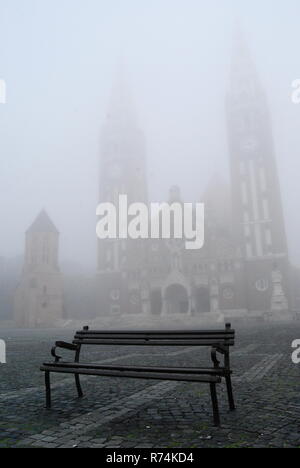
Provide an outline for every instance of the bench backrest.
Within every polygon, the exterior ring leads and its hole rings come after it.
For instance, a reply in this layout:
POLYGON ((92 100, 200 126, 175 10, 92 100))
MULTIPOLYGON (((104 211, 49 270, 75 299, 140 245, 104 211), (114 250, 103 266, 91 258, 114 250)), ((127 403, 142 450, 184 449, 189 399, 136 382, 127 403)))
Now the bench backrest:
POLYGON ((113 331, 91 330, 87 327, 75 334, 73 343, 84 345, 117 345, 170 346, 218 346, 222 345, 227 347, 234 346, 235 336, 235 331, 231 329, 231 325, 227 324, 224 330, 182 330, 178 331, 174 330, 145 330, 139 331, 131 330, 113 331))

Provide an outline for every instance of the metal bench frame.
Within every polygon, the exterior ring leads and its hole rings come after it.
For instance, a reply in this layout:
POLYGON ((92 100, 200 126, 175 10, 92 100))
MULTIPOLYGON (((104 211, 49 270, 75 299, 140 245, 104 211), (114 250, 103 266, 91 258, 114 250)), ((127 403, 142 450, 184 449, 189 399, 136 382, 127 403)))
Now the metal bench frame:
POLYGON ((51 352, 55 362, 44 363, 40 370, 45 372, 46 398, 46 408, 51 409, 51 392, 50 373, 57 373, 74 374, 76 386, 79 399, 84 397, 80 381, 80 375, 120 377, 161 380, 196 382, 209 384, 215 425, 220 426, 220 419, 217 392, 217 385, 225 378, 230 411, 235 411, 235 405, 231 379, 232 371, 230 365, 230 348, 235 344, 235 331, 231 328, 231 324, 226 324, 225 330, 197 330, 173 331, 167 330, 153 331, 149 330, 137 331, 94 331, 86 327, 76 333, 72 343, 57 341, 51 352), (201 367, 197 368, 167 367, 105 365, 80 363, 80 354, 83 345, 138 346, 189 346, 211 347, 211 357, 213 366, 205 368, 201 367), (57 354, 58 348, 76 352, 74 362, 61 361, 62 357, 57 354), (225 358, 222 366, 219 360, 219 354, 225 358))

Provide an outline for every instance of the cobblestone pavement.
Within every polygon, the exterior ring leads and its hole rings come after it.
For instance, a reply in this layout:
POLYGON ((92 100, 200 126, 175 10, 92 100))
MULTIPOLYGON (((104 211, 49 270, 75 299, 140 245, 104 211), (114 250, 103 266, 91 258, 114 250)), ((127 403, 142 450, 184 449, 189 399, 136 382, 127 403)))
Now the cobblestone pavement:
MULTIPOLYGON (((53 410, 45 410, 43 376, 39 369, 40 364, 49 358, 49 350, 56 339, 72 340, 72 333, 65 331, 0 331, 1 338, 7 341, 8 364, 0 367, 0 448, 14 447, 69 448, 145 448, 248 447, 300 447, 300 367, 291 363, 291 344, 294 339, 300 339, 300 322, 285 326, 263 326, 259 329, 237 330, 237 346, 232 354, 232 366, 234 370, 234 389, 237 402, 237 412, 229 413, 224 386, 219 386, 219 396, 222 425, 221 429, 213 427, 208 384, 199 384, 88 377, 83 378, 83 385, 86 396, 81 400, 77 400, 73 376, 53 376, 53 410)), ((85 358, 103 362, 184 365, 193 366, 207 362, 208 352, 194 348, 162 348, 144 349, 132 347, 112 348, 88 349, 85 358)))

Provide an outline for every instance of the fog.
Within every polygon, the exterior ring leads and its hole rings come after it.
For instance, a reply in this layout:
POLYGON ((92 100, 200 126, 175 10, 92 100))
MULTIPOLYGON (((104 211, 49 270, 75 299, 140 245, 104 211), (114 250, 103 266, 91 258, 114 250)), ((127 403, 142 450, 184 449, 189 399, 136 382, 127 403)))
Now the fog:
POLYGON ((298 0, 207 1, 201 0, 125 0, 0 0, 0 77, 7 83, 7 103, 0 106, 0 256, 13 257, 24 254, 24 233, 42 208, 46 209, 61 233, 61 261, 79 263, 89 270, 96 269, 96 223, 95 212, 98 201, 100 134, 108 109, 109 98, 121 64, 132 92, 140 126, 146 137, 150 196, 152 200, 166 200, 170 185, 178 184, 186 201, 200 200, 211 177, 218 172, 225 180, 229 178, 228 164, 229 160, 226 125, 225 100, 229 82, 234 33, 238 21, 248 43, 262 83, 267 92, 271 111, 276 152, 291 258, 294 263, 300 264, 299 180, 300 166, 300 107, 291 102, 292 81, 300 77, 300 31, 299 24, 300 6, 298 0))

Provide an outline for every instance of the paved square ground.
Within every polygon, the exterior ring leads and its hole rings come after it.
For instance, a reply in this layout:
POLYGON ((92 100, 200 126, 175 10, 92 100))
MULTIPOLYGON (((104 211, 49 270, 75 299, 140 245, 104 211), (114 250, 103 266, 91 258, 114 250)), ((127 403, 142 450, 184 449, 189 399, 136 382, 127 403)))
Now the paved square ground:
MULTIPOLYGON (((87 377, 83 379, 85 398, 77 400, 73 376, 53 376, 53 410, 45 410, 43 374, 39 370, 40 363, 48 359, 51 347, 56 339, 72 340, 72 332, 53 330, 38 331, 4 330, 0 332, 2 339, 6 340, 8 363, 0 368, 0 448, 13 447, 42 447, 139 448, 254 447, 300 447, 300 365, 294 365, 291 360, 291 342, 300 338, 300 321, 289 325, 263 325, 259 328, 237 329, 237 344, 232 355, 232 366, 234 370, 234 389, 238 411, 229 414, 224 386, 219 388, 219 396, 222 425, 221 429, 213 427, 211 406, 208 385, 109 378, 87 377)), ((129 347, 123 348, 98 347, 85 352, 85 358, 108 363, 162 364, 195 366, 206 362, 209 357, 208 351, 194 348, 152 348, 129 347)))

